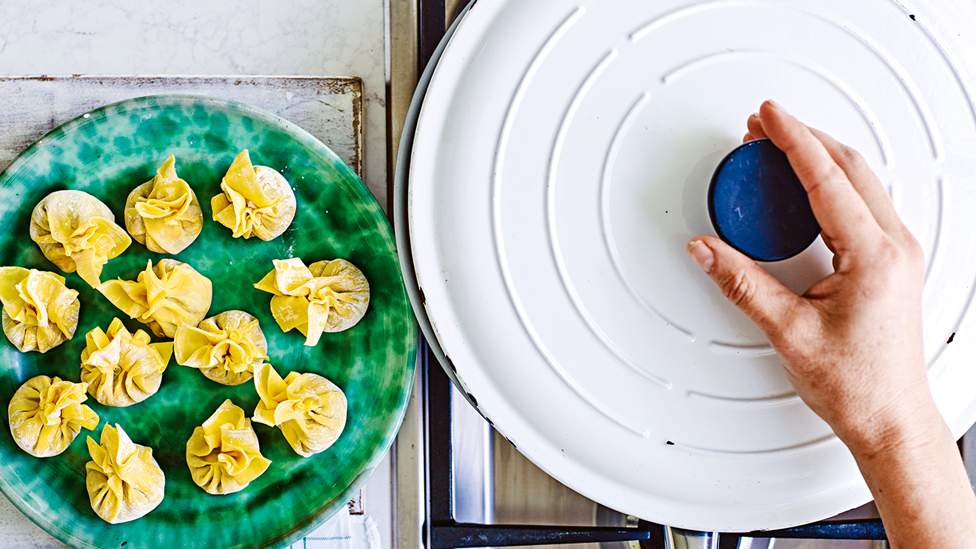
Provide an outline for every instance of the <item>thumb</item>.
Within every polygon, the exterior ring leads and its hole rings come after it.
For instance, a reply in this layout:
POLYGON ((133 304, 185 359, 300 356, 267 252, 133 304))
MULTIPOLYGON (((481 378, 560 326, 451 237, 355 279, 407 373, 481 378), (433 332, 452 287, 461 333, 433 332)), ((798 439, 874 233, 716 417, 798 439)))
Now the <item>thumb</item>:
POLYGON ((802 299, 764 270, 754 261, 733 248, 718 238, 711 236, 697 236, 689 242, 686 249, 688 255, 716 284, 728 300, 736 306, 768 336, 782 330, 790 315, 802 304, 802 299))

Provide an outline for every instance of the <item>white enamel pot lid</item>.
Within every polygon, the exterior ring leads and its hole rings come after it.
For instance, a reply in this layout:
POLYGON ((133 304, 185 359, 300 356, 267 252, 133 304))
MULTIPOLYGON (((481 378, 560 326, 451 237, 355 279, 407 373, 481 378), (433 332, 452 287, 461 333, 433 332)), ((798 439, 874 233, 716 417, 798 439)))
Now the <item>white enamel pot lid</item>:
MULTIPOLYGON (((684 245, 694 235, 712 232, 705 201, 709 179, 720 159, 742 140, 747 116, 772 97, 795 115, 860 150, 889 189, 899 213, 925 249, 924 338, 932 388, 941 411, 957 437, 976 420, 976 328, 970 311, 976 286, 976 240, 972 223, 976 205, 975 8, 966 0, 908 4, 885 0, 656 0, 479 0, 461 22, 440 58, 421 109, 409 170, 408 212, 413 261, 427 316, 456 378, 484 415, 531 460, 567 486, 611 508, 659 523, 701 530, 744 531, 784 527, 815 521, 864 503, 871 497, 847 449, 795 395, 765 339, 685 256, 684 245)), ((829 253, 819 240, 808 251, 766 268, 799 292, 830 271, 829 253)))

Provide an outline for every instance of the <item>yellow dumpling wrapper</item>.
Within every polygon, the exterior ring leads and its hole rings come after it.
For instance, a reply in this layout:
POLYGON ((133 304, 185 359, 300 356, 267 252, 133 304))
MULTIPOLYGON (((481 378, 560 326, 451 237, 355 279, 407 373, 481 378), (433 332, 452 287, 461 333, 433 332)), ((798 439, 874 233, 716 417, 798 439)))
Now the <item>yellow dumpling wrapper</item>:
POLYGON ((35 350, 44 353, 72 338, 77 328, 80 306, 78 292, 66 287, 64 278, 54 273, 16 267, 0 267, 0 302, 2 306, 2 327, 7 338, 21 353, 35 350))
POLYGON ((187 462, 194 482, 208 493, 215 495, 230 494, 244 489, 248 484, 266 471, 271 461, 261 455, 258 440, 250 421, 241 408, 235 405, 228 399, 200 426, 196 428, 187 443, 186 452, 187 462))
POLYGON ((88 383, 87 392, 103 405, 122 407, 141 402, 157 392, 173 350, 173 342, 151 343, 149 335, 141 329, 134 334, 130 334, 119 318, 114 318, 106 332, 97 326, 86 335, 86 346, 81 355, 81 381, 88 383))
POLYGON ((32 240, 37 243, 45 257, 66 273, 77 272, 90 286, 97 287, 100 283, 100 277, 104 264, 109 260, 121 254, 131 243, 131 239, 121 227, 116 224, 114 215, 106 205, 88 193, 70 190, 54 191, 39 202, 32 212, 29 232, 32 240))
POLYGON ((87 400, 86 390, 87 384, 64 381, 57 377, 51 378, 41 375, 30 379, 18 388, 11 399, 8 408, 10 427, 14 440, 21 449, 36 457, 48 457, 60 454, 70 445, 82 428, 92 430, 99 424, 99 417, 92 409, 82 403, 87 400))
POLYGON ((234 310, 223 312, 202 322, 196 327, 185 325, 178 328, 175 336, 174 345, 177 362, 182 365, 199 369, 205 377, 221 384, 232 386, 247 382, 253 377, 254 365, 267 359, 268 344, 256 318, 245 311, 234 310))
POLYGON ((211 203, 214 220, 232 230, 234 238, 248 238, 255 236, 265 241, 272 240, 284 232, 292 222, 296 212, 296 199, 293 191, 287 181, 274 169, 263 166, 252 166, 248 150, 244 149, 233 161, 221 183, 222 193, 213 197, 211 203))
POLYGON ((203 214, 197 197, 187 182, 176 175, 175 158, 172 154, 158 169, 153 179, 135 188, 128 196, 124 212, 124 218, 127 231, 137 242, 146 246, 150 251, 158 253, 176 254, 188 247, 200 234, 203 224, 203 214))
POLYGON ((342 391, 329 380, 316 374, 291 372, 283 380, 270 364, 263 363, 256 366, 254 379, 257 392, 261 399, 255 410, 253 417, 254 421, 279 428, 295 452, 305 457, 324 451, 334 443, 344 429, 347 413, 347 401, 342 391))
POLYGON ((106 298, 129 317, 148 325, 156 336, 173 338, 178 327, 183 324, 195 326, 204 319, 210 307, 212 298, 212 282, 187 264, 171 259, 162 259, 154 266, 148 261, 146 270, 139 274, 136 281, 128 281, 120 279, 105 282, 97 288, 106 298))
POLYGON ((142 517, 157 507, 164 498, 165 475, 153 457, 151 448, 134 443, 120 426, 105 425, 98 444, 90 436, 86 440, 92 461, 86 463, 86 485, 92 508, 99 517, 112 524, 127 522, 142 517))
POLYGON ((362 272, 351 263, 343 259, 320 261, 306 267, 300 258, 273 260, 274 270, 253 286, 257 289, 274 294, 271 300, 271 311, 280 328, 286 332, 296 328, 306 337, 305 345, 312 346, 317 344, 323 332, 339 332, 350 328, 360 321, 366 311, 369 301, 369 284, 362 272))

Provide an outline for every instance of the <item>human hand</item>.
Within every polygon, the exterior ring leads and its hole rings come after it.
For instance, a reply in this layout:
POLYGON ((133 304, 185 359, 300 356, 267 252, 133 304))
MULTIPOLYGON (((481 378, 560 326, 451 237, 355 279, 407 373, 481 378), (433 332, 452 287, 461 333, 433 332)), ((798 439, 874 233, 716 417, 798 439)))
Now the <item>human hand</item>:
POLYGON ((920 246, 898 217, 883 186, 859 154, 823 133, 806 127, 773 102, 764 102, 758 114, 750 116, 744 141, 769 137, 786 155, 809 196, 811 207, 822 228, 822 237, 833 254, 834 271, 799 297, 751 260, 714 236, 697 236, 688 244, 687 253, 714 281, 729 300, 741 309, 765 334, 782 359, 788 378, 804 402, 833 428, 835 432, 853 451, 875 449, 880 445, 896 444, 921 434, 936 412, 928 387, 922 342, 921 295, 923 284, 923 256, 920 246))
POLYGON ((773 102, 767 102, 749 120, 745 141, 767 137, 783 151, 807 192, 823 238, 834 255, 834 272, 798 297, 752 261, 716 237, 699 235, 688 243, 687 253, 765 334, 780 355, 790 382, 809 407, 827 422, 850 449, 877 503, 891 548, 966 548, 976 539, 976 498, 949 430, 938 411, 929 391, 922 341, 921 294, 924 281, 922 249, 898 217, 885 190, 860 155, 821 132, 806 127, 773 102))

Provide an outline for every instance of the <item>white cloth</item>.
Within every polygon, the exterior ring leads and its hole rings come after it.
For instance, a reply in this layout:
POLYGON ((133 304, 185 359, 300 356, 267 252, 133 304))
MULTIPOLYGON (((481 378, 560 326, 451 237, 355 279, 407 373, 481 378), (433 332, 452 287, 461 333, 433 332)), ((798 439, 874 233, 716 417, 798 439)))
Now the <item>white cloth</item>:
POLYGON ((369 515, 350 515, 348 506, 343 506, 338 513, 304 538, 290 546, 290 549, 380 549, 380 537, 377 525, 369 515))

